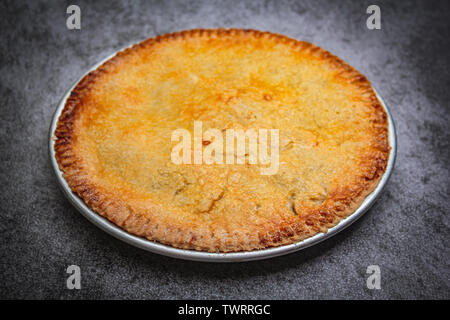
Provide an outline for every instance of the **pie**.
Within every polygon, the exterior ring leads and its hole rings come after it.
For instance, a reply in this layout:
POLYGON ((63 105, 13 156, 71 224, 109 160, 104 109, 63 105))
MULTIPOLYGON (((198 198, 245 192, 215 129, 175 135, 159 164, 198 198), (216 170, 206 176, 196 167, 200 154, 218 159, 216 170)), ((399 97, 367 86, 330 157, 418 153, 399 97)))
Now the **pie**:
MULTIPOLYGON (((122 51, 83 78, 71 92, 57 123, 54 147, 59 168, 71 189, 95 212, 132 234, 175 247, 208 252, 225 252, 248 251, 290 244, 327 230, 355 211, 365 198, 377 185, 387 166, 389 151, 387 115, 366 77, 337 57, 312 44, 276 34, 252 30, 219 29, 215 30, 192 30, 163 35, 142 42, 122 51), (264 164, 176 164, 171 161, 171 133, 180 127, 192 131, 194 121, 201 121, 204 129, 215 128, 221 130, 258 128, 279 129, 279 169, 274 175, 262 175, 259 170, 264 164)), ((202 141, 205 148, 210 141, 202 141)))

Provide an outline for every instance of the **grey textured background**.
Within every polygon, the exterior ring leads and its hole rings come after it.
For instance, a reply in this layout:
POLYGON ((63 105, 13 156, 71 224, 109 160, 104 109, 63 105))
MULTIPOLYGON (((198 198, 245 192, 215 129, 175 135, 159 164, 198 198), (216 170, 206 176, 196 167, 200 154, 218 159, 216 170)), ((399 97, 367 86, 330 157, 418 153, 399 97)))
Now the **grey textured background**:
POLYGON ((0 272, 0 298, 60 298, 69 299, 92 298, 275 298, 286 299, 321 298, 450 298, 449 201, 449 54, 450 6, 448 1, 256 1, 210 1, 158 2, 74 1, 7 1, 0 4, 1 47, 0 52, 0 157, 1 161, 0 272), (92 65, 123 46, 159 34, 198 27, 234 27, 266 30, 313 42, 341 57, 368 76, 390 107, 398 130, 398 160, 391 180, 378 202, 362 219, 340 234, 316 246, 287 256, 259 262, 232 264, 212 264, 181 261, 149 253, 120 242, 93 226, 74 209, 59 190, 48 160, 47 135, 52 114, 66 89, 92 65), (82 30, 70 31, 65 27, 66 9, 69 4, 78 4, 82 11, 82 30), (380 4, 382 16, 382 30, 369 31, 365 26, 367 5, 380 4), (382 274, 382 290, 373 291, 366 289, 366 267, 373 264, 380 265, 382 274), (66 290, 66 267, 71 264, 80 265, 82 272, 82 290, 66 290))

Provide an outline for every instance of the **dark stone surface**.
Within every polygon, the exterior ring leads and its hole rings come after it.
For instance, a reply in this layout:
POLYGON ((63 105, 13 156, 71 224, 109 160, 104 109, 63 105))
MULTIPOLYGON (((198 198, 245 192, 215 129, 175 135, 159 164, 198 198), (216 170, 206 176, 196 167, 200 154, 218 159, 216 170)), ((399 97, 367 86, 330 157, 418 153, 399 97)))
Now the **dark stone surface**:
POLYGON ((2 1, 0 25, 1 35, 0 64, 1 207, 0 224, 0 298, 146 298, 279 298, 283 299, 322 298, 450 298, 449 239, 449 90, 449 29, 449 1, 376 1, 382 12, 382 29, 371 31, 365 25, 367 7, 373 1, 203 1, 166 2, 134 1, 130 4, 113 1, 2 1), (399 150, 395 171, 381 198, 363 218, 342 233, 312 248, 283 257, 252 263, 216 264, 181 261, 149 253, 120 242, 93 226, 73 208, 60 191, 51 169, 47 152, 47 134, 52 114, 66 89, 93 64, 123 46, 158 34, 199 27, 237 27, 267 30, 312 42, 333 52, 367 75, 389 105, 397 125, 399 150), (69 31, 65 24, 67 5, 79 4, 82 11, 82 30, 69 31), (66 267, 71 264, 80 265, 82 273, 82 290, 66 290, 66 267), (372 291, 366 288, 366 267, 373 264, 380 265, 382 278, 381 290, 372 291))

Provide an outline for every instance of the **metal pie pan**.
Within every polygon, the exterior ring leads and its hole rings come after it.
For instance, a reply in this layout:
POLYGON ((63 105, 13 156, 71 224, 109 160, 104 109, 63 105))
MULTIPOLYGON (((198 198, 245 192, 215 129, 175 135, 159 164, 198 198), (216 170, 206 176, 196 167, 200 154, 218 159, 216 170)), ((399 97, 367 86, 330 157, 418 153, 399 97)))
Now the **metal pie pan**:
POLYGON ((376 91, 377 96, 386 112, 388 116, 388 127, 389 133, 388 138, 391 149, 386 170, 374 191, 368 195, 362 203, 353 214, 342 220, 335 226, 331 228, 325 233, 319 233, 307 239, 291 244, 278 247, 252 251, 224 253, 213 253, 182 249, 176 248, 130 234, 93 211, 85 204, 83 200, 73 193, 63 177, 56 160, 54 146, 54 134, 57 124, 58 119, 71 92, 79 81, 86 75, 114 56, 114 54, 104 59, 90 69, 69 89, 60 102, 53 116, 50 128, 49 137, 49 149, 50 159, 59 184, 63 192, 68 199, 82 215, 95 225, 116 238, 134 246, 151 252, 175 258, 195 261, 212 262, 241 262, 265 259, 279 256, 301 250, 316 244, 329 238, 346 228, 362 216, 373 204, 379 196, 387 182, 390 176, 394 166, 396 155, 396 133, 394 123, 391 114, 384 101, 376 91))

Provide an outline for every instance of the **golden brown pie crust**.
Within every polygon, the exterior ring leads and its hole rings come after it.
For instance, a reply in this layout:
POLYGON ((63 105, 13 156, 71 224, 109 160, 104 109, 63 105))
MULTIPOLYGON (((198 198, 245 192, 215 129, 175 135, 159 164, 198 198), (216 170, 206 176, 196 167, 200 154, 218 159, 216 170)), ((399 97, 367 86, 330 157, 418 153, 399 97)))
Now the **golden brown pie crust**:
POLYGON ((374 190, 386 168, 389 155, 387 116, 366 77, 334 55, 312 44, 271 33, 252 30, 193 30, 158 36, 124 50, 84 77, 71 93, 59 119, 55 133, 55 151, 59 167, 70 187, 91 209, 130 233, 179 248, 213 252, 247 251, 290 244, 327 230, 355 211, 367 195, 374 190), (272 176, 261 176, 257 167, 249 165, 176 165, 170 163, 170 131, 184 126, 191 129, 193 120, 202 120, 205 127, 238 128, 280 128, 280 171, 272 176))

